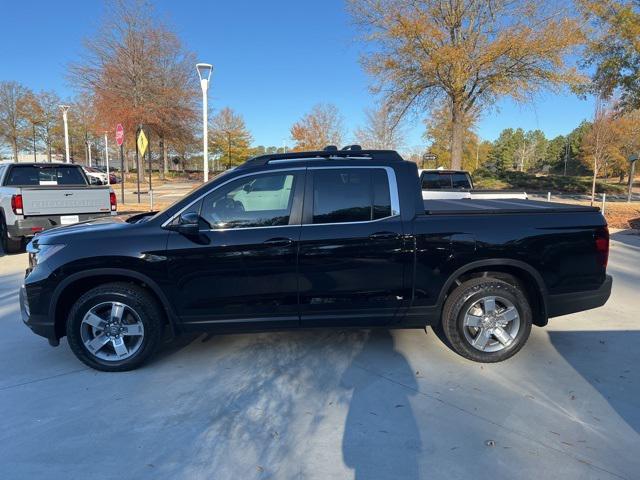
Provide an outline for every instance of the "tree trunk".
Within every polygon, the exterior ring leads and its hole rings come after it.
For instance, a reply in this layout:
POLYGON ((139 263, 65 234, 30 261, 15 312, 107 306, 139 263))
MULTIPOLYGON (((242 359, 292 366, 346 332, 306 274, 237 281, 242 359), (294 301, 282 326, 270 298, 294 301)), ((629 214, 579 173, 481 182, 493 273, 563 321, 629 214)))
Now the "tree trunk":
POLYGON ((15 137, 13 140, 12 138, 12 143, 14 159, 14 162, 18 163, 18 149, 17 140, 15 137))
POLYGON ((161 144, 163 161, 163 165, 161 169, 160 168, 161 173, 161 177, 164 181, 165 178, 166 173, 167 174, 169 170, 168 165, 168 153, 166 144, 164 136, 162 136, 161 139, 161 144))
POLYGON ((462 168, 463 140, 464 129, 463 120, 463 114, 462 109, 458 103, 454 101, 452 105, 452 120, 451 143, 451 169, 458 170, 462 168))

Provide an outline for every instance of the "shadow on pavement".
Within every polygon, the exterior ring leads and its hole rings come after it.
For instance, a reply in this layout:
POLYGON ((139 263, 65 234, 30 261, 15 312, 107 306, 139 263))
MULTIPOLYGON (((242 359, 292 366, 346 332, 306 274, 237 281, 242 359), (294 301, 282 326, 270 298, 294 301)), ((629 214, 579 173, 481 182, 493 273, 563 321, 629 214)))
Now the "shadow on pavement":
MULTIPOLYGON (((640 248, 640 233, 638 230, 634 230, 628 229, 611 234, 611 239, 616 241, 633 247, 640 248)), ((637 220, 640 222, 640 219, 637 220)))
POLYGON ((603 397, 626 424, 640 434, 640 371, 637 366, 640 359, 638 347, 640 343, 640 331, 622 330, 618 331, 548 331, 551 343, 572 367, 603 397))
POLYGON ((422 447, 419 428, 413 413, 409 397, 415 395, 417 385, 413 372, 404 356, 394 348, 394 337, 389 330, 373 330, 369 334, 360 351, 343 374, 341 385, 352 393, 344 429, 342 448, 344 463, 354 471, 356 480, 372 478, 394 478, 410 480, 419 478, 419 457, 422 447), (402 378, 404 387, 394 389, 393 398, 389 398, 389 384, 381 379, 375 379, 367 369, 371 355, 393 356, 394 374, 402 378))

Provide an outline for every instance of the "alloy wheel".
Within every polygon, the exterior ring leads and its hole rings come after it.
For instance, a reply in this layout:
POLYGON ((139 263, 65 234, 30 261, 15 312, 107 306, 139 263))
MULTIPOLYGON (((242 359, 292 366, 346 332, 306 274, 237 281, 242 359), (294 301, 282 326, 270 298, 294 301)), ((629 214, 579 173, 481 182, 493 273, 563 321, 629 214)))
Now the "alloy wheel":
POLYGON ((465 338, 475 349, 485 352, 497 352, 509 347, 513 344, 520 329, 520 315, 514 304, 506 298, 499 296, 486 296, 471 304, 465 313, 463 321, 463 329, 465 338))
POLYGON ((98 359, 111 362, 119 361, 129 358, 138 352, 142 345, 144 337, 144 326, 137 312, 128 305, 118 302, 103 302, 91 308, 84 316, 80 326, 81 339, 86 349, 98 359))

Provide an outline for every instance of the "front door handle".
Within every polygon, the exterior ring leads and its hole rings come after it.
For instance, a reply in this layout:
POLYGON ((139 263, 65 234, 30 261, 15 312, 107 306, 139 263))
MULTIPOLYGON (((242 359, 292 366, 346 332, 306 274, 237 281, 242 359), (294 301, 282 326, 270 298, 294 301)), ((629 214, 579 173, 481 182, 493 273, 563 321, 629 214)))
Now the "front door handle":
POLYGON ((263 244, 271 246, 289 246, 293 244, 293 240, 289 238, 279 237, 280 238, 275 238, 269 239, 263 242, 263 244))
POLYGON ((370 235, 368 239, 375 240, 396 239, 400 236, 398 233, 392 232, 377 232, 370 235))

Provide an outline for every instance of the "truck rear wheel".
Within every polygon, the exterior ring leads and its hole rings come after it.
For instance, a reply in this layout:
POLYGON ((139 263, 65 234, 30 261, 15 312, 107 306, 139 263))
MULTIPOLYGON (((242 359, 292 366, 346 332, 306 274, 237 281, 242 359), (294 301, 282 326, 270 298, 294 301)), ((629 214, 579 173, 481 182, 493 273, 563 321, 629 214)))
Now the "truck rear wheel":
POLYGON ((135 369, 151 356, 161 342, 164 323, 164 316, 157 302, 147 291, 136 285, 125 283, 110 283, 92 289, 80 297, 71 309, 67 322, 66 329, 69 344, 76 357, 92 368, 104 371, 125 371, 135 369))
POLYGON ((4 217, 0 217, 0 241, 3 252, 6 254, 18 253, 22 248, 22 239, 14 239, 9 237, 6 222, 4 217))
POLYGON ((511 357, 523 347, 529 336, 532 324, 532 313, 527 297, 519 287, 498 279, 484 277, 468 280, 457 287, 445 301, 442 318, 442 330, 447 340, 456 352, 473 361, 485 363, 499 362, 511 357))

